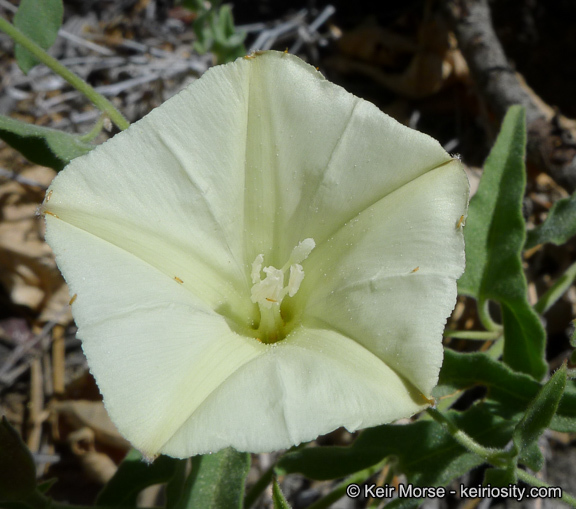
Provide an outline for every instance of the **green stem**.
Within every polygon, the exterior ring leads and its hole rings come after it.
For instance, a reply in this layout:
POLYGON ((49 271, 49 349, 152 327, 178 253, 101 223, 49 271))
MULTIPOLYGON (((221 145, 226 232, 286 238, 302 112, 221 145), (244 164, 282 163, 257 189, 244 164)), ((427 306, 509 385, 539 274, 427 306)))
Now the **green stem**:
POLYGON ((504 341, 496 341, 491 344, 490 348, 486 352, 489 357, 495 360, 497 360, 502 356, 503 352, 504 345, 504 341))
POLYGON ((547 312, 564 294, 570 287, 576 278, 576 263, 574 263, 563 274, 548 290, 538 301, 534 306, 534 310, 541 315, 547 312))
POLYGON ((447 330, 443 333, 445 337, 451 337, 455 338, 468 340, 487 341, 495 341, 501 337, 501 331, 471 331, 451 330, 447 330))
POLYGON ((351 484, 362 484, 376 473, 383 469, 388 460, 386 457, 383 461, 373 466, 360 471, 353 474, 341 483, 332 491, 309 506, 308 509, 327 509, 336 501, 346 495, 346 489, 351 484))
POLYGON ((496 467, 502 468, 507 466, 509 462, 507 457, 508 455, 505 451, 498 449, 484 447, 462 430, 458 428, 455 424, 439 411, 431 407, 425 410, 432 418, 446 429, 458 443, 471 452, 482 458, 492 465, 496 467))
POLYGON ((81 136, 80 135, 80 140, 86 142, 91 142, 99 135, 103 128, 107 115, 103 114, 100 115, 93 128, 87 133, 81 136))
POLYGON ((274 469, 276 465, 274 464, 267 470, 264 473, 252 487, 245 497, 243 507, 247 509, 253 506, 262 494, 266 488, 272 481, 274 473, 274 469))
POLYGON ((494 322, 490 316, 488 308, 489 304, 489 300, 480 300, 478 303, 478 310, 479 318, 482 323, 487 330, 494 332, 498 332, 502 330, 501 326, 494 322))
MULTIPOLYGON (((517 472, 518 478, 528 484, 532 485, 532 486, 548 488, 552 486, 538 479, 525 471, 518 469, 517 472)), ((576 508, 576 497, 567 493, 562 489, 561 500, 573 507, 576 508)))
POLYGON ((0 30, 4 32, 36 57, 37 59, 63 78, 71 85, 93 102, 96 107, 107 114, 112 122, 117 125, 119 129, 123 130, 129 127, 129 123, 125 118, 114 106, 114 105, 81 78, 69 70, 4 18, 0 17, 0 30))

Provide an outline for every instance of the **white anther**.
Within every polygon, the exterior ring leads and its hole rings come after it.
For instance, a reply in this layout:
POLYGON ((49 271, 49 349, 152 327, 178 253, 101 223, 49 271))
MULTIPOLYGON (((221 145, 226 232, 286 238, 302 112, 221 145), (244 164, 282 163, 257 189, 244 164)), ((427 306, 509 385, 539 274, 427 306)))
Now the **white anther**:
POLYGON ((315 241, 311 238, 307 238, 300 242, 293 250, 290 257, 289 263, 290 265, 302 263, 309 255, 315 247, 315 241))
POLYGON ((256 258, 252 264, 251 278, 253 284, 259 283, 261 280, 261 273, 264 257, 263 259, 263 254, 259 254, 256 258))
POLYGON ((282 291, 284 286, 284 275, 282 271, 271 266, 263 268, 266 275, 265 279, 255 284, 254 285, 251 290, 251 299, 253 303, 257 303, 268 309, 272 307, 273 304, 280 303, 284 295, 282 291))
POLYGON ((288 284, 288 294, 291 298, 297 293, 304 278, 304 272, 302 266, 298 264, 293 264, 290 268, 290 276, 288 284))
POLYGON ((304 277, 304 271, 300 263, 306 259, 315 246, 314 239, 308 238, 301 242, 294 248, 286 265, 280 269, 270 266, 262 268, 264 260, 263 254, 259 254, 252 264, 251 277, 253 285, 251 289, 251 301, 258 304, 265 309, 270 309, 275 305, 279 306, 286 295, 293 297, 299 289, 304 277), (290 274, 287 287, 284 287, 284 274, 290 269, 290 274), (263 280, 261 277, 261 270, 267 275, 263 280))

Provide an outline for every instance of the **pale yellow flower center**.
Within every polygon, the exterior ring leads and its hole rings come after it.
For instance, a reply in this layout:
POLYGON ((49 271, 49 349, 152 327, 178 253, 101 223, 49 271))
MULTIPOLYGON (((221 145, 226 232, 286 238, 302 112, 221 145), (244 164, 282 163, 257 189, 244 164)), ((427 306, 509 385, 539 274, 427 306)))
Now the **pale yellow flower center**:
POLYGON ((258 304, 260 312, 260 322, 258 328, 258 339, 265 343, 273 343, 285 337, 285 324, 281 314, 281 305, 285 296, 293 297, 299 289, 304 277, 304 271, 300 263, 304 261, 315 247, 315 241, 311 238, 307 238, 298 244, 293 250, 287 262, 281 269, 271 266, 263 267, 264 256, 260 253, 252 264, 251 278, 253 285, 251 289, 251 301, 258 304), (288 285, 284 284, 285 274, 289 271, 288 285), (265 278, 260 277, 264 271, 265 278))

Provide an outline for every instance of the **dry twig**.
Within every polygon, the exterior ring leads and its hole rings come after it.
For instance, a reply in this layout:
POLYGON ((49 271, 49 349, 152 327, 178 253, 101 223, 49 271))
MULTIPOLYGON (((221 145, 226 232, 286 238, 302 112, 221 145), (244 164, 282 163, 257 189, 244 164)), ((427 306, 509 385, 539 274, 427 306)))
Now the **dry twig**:
POLYGON ((528 163, 538 171, 548 173, 571 193, 576 190, 576 121, 566 118, 552 107, 548 105, 527 86, 523 79, 510 65, 492 26, 490 11, 487 0, 444 0, 445 11, 458 40, 458 44, 466 60, 480 96, 484 101, 488 110, 500 121, 510 106, 520 104, 526 107, 528 135, 528 163))

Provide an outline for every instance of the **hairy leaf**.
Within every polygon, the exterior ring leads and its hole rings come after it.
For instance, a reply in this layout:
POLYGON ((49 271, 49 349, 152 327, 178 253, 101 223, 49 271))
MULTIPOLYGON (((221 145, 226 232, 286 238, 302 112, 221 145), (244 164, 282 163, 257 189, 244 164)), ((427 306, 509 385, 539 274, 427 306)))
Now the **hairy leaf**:
POLYGON ((515 428, 513 436, 513 442, 518 451, 522 451, 537 441, 538 438, 549 425, 558 408, 559 403, 566 387, 567 375, 566 364, 559 368, 547 383, 542 388, 529 406, 522 419, 515 428))
POLYGON ((110 507, 135 505, 137 495, 144 489, 152 485, 167 482, 175 475, 178 464, 183 460, 179 460, 165 456, 160 456, 151 464, 145 463, 142 459, 142 455, 137 451, 133 449, 127 455, 110 481, 106 484, 97 497, 97 505, 105 505, 110 507))
MULTIPOLYGON (((63 0, 21 0, 18 10, 14 17, 14 24, 17 28, 41 47, 46 50, 50 48, 57 38, 58 32, 63 20, 63 0)), ((20 45, 16 45, 15 50, 15 56, 21 70, 26 74, 39 62, 31 53, 20 45)))
POLYGON ((522 450, 520 454, 518 459, 518 463, 527 466, 531 471, 537 472, 541 470, 544 464, 544 457, 538 446, 538 442, 533 442, 532 444, 522 450))
POLYGON ((526 178, 524 164, 525 140, 525 116, 523 108, 514 105, 507 113, 499 136, 485 164, 484 173, 477 192, 471 201, 465 231, 467 267, 465 273, 459 281, 459 289, 461 293, 474 297, 482 303, 490 298, 501 303, 505 339, 504 361, 515 370, 529 374, 538 379, 543 378, 547 368, 544 359, 545 332, 536 314, 527 301, 527 286, 522 266, 521 254, 525 238, 525 224, 522 214, 522 202, 526 178))
POLYGON ((554 203, 548 214, 547 218, 544 223, 536 227, 528 232, 524 249, 529 249, 539 244, 550 243, 557 245, 561 245, 567 242, 572 236, 576 235, 576 193, 569 197, 561 199, 554 203))
POLYGON ((62 170, 72 159, 85 154, 92 150, 94 146, 81 140, 78 136, 59 131, 22 122, 0 114, 0 138, 17 150, 29 160, 34 163, 52 168, 58 171, 62 170))
POLYGON ((192 470, 186 482, 183 495, 180 501, 176 506, 177 509, 190 509, 201 508, 205 509, 236 508, 241 508, 244 494, 245 480, 249 470, 250 462, 250 456, 246 453, 240 453, 231 448, 226 448, 215 454, 193 457, 192 462, 192 470))
MULTIPOLYGON (((434 421, 421 420, 407 425, 385 425, 365 430, 351 446, 343 447, 326 447, 306 448, 286 454, 278 463, 278 470, 284 473, 301 473, 308 477, 321 480, 343 477, 375 464, 386 457, 393 456, 397 458, 399 470, 407 476, 409 482, 418 486, 437 486, 446 484, 463 473, 481 464, 484 460, 460 446, 442 426, 434 421)), ((475 406, 462 413, 452 411, 448 413, 455 424, 481 443, 491 447, 500 447, 506 444, 511 437, 514 422, 499 417, 479 406, 475 406)))
POLYGON ((497 487, 504 487, 510 484, 517 484, 517 478, 515 469, 488 468, 485 473, 483 483, 485 486, 489 485, 497 487))
MULTIPOLYGON (((444 362, 440 375, 439 384, 433 396, 440 397, 460 389, 464 389, 478 385, 485 385, 488 389, 487 399, 494 408, 494 412, 503 417, 511 419, 519 419, 527 407, 543 386, 529 376, 515 372, 503 364, 492 359, 488 355, 481 353, 460 353, 446 349, 444 362)), ((556 431, 571 432, 576 432, 576 391, 567 388, 560 401, 557 412, 551 420, 550 427, 556 431)))
POLYGON ((272 495, 274 507, 274 509, 291 509, 289 504, 281 490, 276 478, 274 476, 273 481, 273 491, 272 495))

